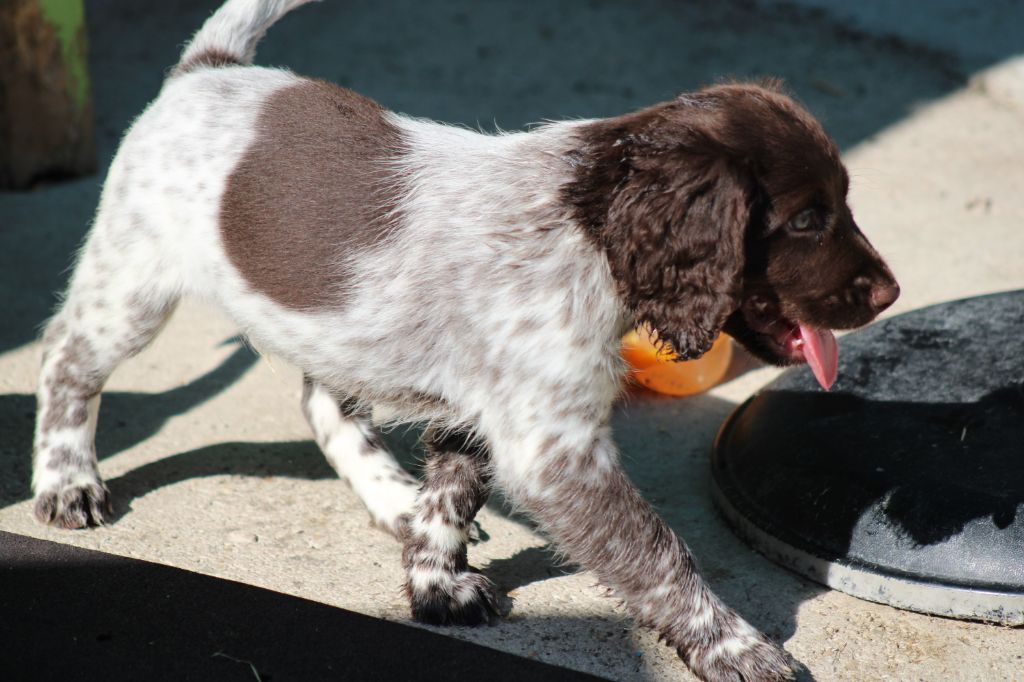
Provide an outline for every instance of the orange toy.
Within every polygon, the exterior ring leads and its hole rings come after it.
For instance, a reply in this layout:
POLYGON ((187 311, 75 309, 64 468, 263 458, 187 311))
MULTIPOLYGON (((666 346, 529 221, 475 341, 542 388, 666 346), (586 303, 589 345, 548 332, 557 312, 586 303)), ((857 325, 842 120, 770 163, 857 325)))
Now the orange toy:
POLYGON ((706 390, 718 383, 726 373, 731 360, 732 348, 730 339, 724 334, 719 335, 710 350, 699 359, 680 362, 673 361, 676 355, 666 348, 660 351, 655 345, 649 332, 645 329, 638 329, 624 336, 622 342, 622 355, 631 368, 630 376, 633 380, 650 389, 665 394, 679 396, 695 394, 706 390))

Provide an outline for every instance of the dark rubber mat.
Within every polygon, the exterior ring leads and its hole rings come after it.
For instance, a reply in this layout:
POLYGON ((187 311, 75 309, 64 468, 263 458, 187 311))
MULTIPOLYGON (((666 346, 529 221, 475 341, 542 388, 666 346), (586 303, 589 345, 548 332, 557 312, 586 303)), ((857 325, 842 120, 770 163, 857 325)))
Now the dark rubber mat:
POLYGON ((5 682, 61 680, 91 681, 185 680, 250 681, 376 680, 429 681, 485 680, 581 682, 600 678, 544 664, 412 627, 371 617, 276 592, 161 565, 30 538, 0 531, 0 679, 5 682))
POLYGON ((1024 624, 1024 343, 1024 290, 940 304, 891 318, 841 339, 839 380, 830 394, 820 390, 806 367, 791 369, 735 411, 722 428, 712 457, 716 503, 738 532, 769 557, 812 578, 855 596, 929 613, 1012 624, 1024 624))

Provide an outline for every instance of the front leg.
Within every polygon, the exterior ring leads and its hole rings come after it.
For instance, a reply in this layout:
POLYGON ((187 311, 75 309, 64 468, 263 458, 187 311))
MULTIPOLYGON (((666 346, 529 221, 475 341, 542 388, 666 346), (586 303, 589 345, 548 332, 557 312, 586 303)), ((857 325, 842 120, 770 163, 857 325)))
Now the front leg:
POLYGON ((584 429, 574 428, 493 444, 494 469, 499 483, 538 520, 557 545, 572 561, 596 573, 601 583, 614 589, 639 624, 653 629, 674 648, 694 673, 705 681, 784 680, 793 678, 785 653, 716 597, 700 575, 689 549, 651 509, 621 470, 608 428, 584 429))
POLYGON ((493 621, 498 615, 494 586, 488 579, 468 566, 467 547, 469 525, 486 500, 489 481, 486 446, 468 435, 460 433, 442 435, 431 431, 426 437, 427 455, 425 479, 417 499, 416 508, 404 539, 403 563, 408 575, 406 586, 414 620, 433 625, 476 625, 493 621))

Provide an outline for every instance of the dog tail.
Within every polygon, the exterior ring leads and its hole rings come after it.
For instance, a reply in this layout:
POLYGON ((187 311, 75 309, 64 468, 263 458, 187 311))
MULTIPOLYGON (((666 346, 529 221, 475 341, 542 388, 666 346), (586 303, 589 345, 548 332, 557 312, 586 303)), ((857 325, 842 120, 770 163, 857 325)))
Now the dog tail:
POLYGON ((227 0, 205 23, 186 46, 178 63, 171 72, 171 76, 181 75, 201 68, 251 64, 257 44, 268 28, 291 10, 313 0, 227 0))

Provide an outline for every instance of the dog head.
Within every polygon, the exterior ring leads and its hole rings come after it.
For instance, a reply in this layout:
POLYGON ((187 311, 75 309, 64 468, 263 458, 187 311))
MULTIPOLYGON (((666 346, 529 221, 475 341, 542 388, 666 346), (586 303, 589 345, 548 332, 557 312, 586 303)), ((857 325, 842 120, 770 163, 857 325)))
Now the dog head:
POLYGON ((682 360, 703 355, 723 328, 760 358, 779 365, 808 361, 823 387, 834 381, 837 349, 831 330, 863 326, 896 300, 900 289, 885 263, 860 231, 846 202, 849 180, 836 146, 817 121, 775 85, 719 85, 621 117, 583 124, 574 157, 577 176, 563 188, 578 220, 605 252, 625 307, 638 323, 648 325, 682 360))

